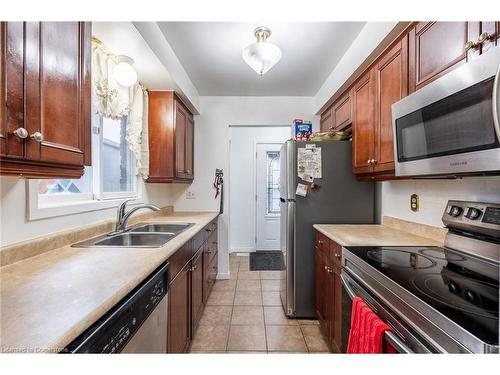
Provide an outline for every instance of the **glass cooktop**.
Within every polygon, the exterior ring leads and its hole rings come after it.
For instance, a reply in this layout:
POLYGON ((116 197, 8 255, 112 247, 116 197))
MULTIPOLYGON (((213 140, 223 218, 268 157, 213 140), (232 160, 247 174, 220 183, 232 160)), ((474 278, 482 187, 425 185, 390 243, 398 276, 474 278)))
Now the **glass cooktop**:
POLYGON ((347 250, 361 259, 447 317, 486 343, 493 345, 498 345, 499 339, 499 267, 497 263, 487 261, 458 252, 438 247, 389 247, 347 247, 347 250))

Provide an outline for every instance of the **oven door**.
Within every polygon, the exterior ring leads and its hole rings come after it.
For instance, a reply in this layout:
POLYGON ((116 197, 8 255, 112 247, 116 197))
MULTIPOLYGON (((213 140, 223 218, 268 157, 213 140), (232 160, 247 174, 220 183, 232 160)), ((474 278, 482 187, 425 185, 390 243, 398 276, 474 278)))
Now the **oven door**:
POLYGON ((420 176, 478 174, 489 173, 495 174, 500 172, 499 84, 500 48, 495 48, 482 56, 460 67, 396 103, 392 107, 396 176, 420 176))
POLYGON ((360 297, 384 322, 390 326, 393 332, 385 332, 385 340, 393 346, 397 352, 402 354, 427 353, 432 353, 431 349, 422 343, 422 339, 414 332, 413 332, 385 306, 364 287, 351 275, 343 268, 341 275, 342 285, 342 335, 341 352, 346 353, 351 320, 352 303, 352 299, 356 296, 360 297))

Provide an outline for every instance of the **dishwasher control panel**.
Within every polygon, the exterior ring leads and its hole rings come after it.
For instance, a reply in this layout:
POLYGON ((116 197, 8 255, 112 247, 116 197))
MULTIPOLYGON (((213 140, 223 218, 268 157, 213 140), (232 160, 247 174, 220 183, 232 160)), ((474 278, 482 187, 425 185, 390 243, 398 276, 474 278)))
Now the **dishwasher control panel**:
POLYGON ((62 351, 64 353, 120 353, 126 345, 155 308, 166 295, 169 279, 168 264, 164 264, 151 275, 142 283, 124 298, 111 310, 104 316, 95 323, 62 351))

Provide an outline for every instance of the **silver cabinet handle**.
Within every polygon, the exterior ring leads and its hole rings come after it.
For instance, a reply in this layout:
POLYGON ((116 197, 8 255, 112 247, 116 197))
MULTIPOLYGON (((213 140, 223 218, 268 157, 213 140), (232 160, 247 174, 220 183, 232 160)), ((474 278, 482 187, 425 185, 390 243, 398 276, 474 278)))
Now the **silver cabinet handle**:
POLYGON ((375 159, 372 159, 372 164, 376 164, 379 162, 375 159))
POLYGON ((17 136, 20 139, 24 139, 28 137, 28 132, 25 128, 21 127, 19 127, 13 131, 13 134, 17 136))
POLYGON ((335 254, 335 258, 338 259, 342 258, 341 257, 341 255, 339 254, 335 254))
POLYGON ((367 164, 371 164, 371 159, 368 159, 367 162, 367 164))
POLYGON ((35 141, 37 142, 41 142, 43 141, 43 137, 42 133, 37 131, 38 132, 33 133, 30 137, 35 141))

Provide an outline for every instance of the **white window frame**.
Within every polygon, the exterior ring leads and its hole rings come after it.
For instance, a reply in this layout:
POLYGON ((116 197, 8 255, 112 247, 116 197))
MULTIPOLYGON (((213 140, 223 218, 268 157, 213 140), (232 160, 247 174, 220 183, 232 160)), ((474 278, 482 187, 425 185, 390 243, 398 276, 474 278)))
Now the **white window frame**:
POLYGON ((102 118, 98 116, 93 118, 97 124, 93 124, 92 151, 92 192, 88 193, 47 195, 40 197, 38 193, 38 179, 31 180, 27 180, 26 184, 28 211, 27 209, 28 220, 34 220, 106 209, 118 207, 124 199, 136 199, 131 205, 144 203, 143 196, 143 185, 139 176, 136 176, 135 187, 135 191, 119 192, 103 192, 103 169, 101 168, 103 160, 103 141, 102 118))

